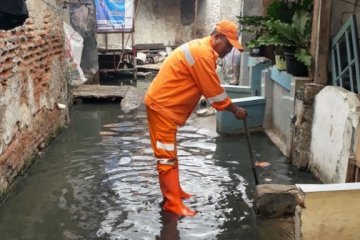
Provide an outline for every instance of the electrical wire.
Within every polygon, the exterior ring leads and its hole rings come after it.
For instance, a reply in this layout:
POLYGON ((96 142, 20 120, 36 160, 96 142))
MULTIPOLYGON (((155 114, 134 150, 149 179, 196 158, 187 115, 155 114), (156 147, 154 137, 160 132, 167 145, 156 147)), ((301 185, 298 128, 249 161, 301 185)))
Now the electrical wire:
POLYGON ((357 6, 359 4, 357 2, 359 1, 356 0, 355 3, 347 1, 348 0, 339 0, 341 1, 345 3, 346 3, 357 6))
POLYGON ((83 7, 81 6, 77 8, 72 10, 66 9, 65 9, 61 7, 56 6, 50 3, 45 0, 40 0, 44 3, 51 8, 58 12, 66 12, 70 13, 78 11, 81 8, 83 7))

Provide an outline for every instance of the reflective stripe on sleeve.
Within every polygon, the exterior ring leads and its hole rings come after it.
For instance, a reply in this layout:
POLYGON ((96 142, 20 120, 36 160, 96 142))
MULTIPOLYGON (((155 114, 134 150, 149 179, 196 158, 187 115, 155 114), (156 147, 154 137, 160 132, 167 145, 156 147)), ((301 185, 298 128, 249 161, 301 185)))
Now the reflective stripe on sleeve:
POLYGON ((215 102, 219 102, 223 101, 228 97, 226 93, 224 92, 218 95, 210 98, 208 98, 209 103, 211 104, 215 102))
POLYGON ((175 147, 174 148, 174 144, 163 143, 159 141, 156 142, 156 147, 160 149, 163 149, 167 151, 174 151, 175 147))
POLYGON ((185 57, 187 61, 190 66, 196 63, 195 62, 195 61, 192 55, 189 47, 188 44, 184 44, 180 47, 183 52, 184 52, 185 56, 185 57))

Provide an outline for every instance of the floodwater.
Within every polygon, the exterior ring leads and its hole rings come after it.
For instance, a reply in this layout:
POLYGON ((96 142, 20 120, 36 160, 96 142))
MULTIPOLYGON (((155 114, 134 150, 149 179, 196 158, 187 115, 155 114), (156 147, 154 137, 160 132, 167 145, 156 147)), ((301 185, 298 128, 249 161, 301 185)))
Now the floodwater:
MULTIPOLYGON (((49 240, 64 239, 156 239, 166 240, 216 239, 269 240, 270 236, 264 237, 252 209, 255 184, 251 168, 245 136, 227 137, 214 137, 214 133, 199 126, 194 118, 190 124, 179 129, 178 142, 181 184, 185 190, 196 195, 184 203, 199 212, 196 216, 178 219, 174 216, 161 210, 162 195, 159 188, 155 169, 156 163, 153 158, 147 130, 146 115, 143 107, 130 115, 125 116, 121 112, 118 104, 83 104, 73 106, 70 113, 71 121, 69 126, 45 151, 43 156, 37 161, 0 208, 0 235, 2 240, 23 239, 49 240)), ((264 134, 252 134, 251 139, 255 160, 271 162, 271 166, 265 169, 257 169, 261 183, 270 178, 275 183, 283 184, 313 182, 313 177, 305 173, 300 173, 290 167, 279 151, 264 134)))

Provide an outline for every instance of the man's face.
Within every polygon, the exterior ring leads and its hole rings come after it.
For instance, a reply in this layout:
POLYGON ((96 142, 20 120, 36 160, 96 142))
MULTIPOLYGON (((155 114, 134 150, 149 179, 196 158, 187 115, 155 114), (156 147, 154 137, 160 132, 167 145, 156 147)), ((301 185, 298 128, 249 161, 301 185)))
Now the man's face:
POLYGON ((231 51, 233 47, 224 35, 220 34, 219 36, 219 40, 217 45, 217 49, 216 50, 219 55, 220 58, 222 58, 226 55, 231 51))

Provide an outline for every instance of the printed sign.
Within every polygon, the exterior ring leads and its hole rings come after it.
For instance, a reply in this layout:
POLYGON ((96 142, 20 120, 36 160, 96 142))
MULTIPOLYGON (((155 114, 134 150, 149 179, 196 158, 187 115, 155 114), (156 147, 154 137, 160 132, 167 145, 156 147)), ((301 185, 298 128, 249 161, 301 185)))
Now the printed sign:
POLYGON ((133 31, 134 4, 134 0, 95 0, 97 30, 97 32, 129 32, 133 31))

